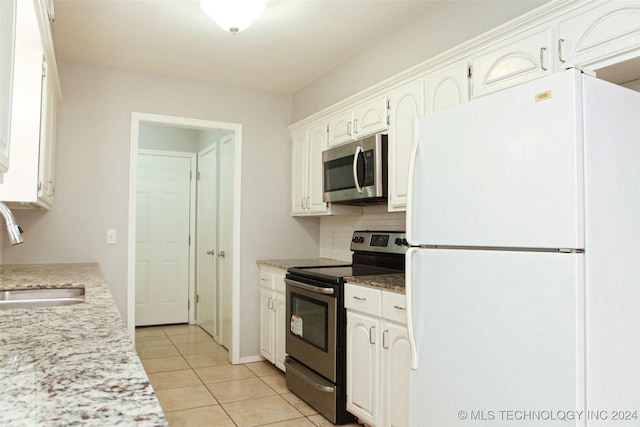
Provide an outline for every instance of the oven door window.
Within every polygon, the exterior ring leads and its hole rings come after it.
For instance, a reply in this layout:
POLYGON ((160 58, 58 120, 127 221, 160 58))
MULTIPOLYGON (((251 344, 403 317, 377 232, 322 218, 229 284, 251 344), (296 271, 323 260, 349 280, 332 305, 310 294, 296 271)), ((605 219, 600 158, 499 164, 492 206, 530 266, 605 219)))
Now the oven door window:
POLYGON ((290 328, 290 332, 304 341, 326 352, 328 351, 329 315, 329 307, 327 303, 320 301, 292 292, 290 301, 291 307, 290 328))

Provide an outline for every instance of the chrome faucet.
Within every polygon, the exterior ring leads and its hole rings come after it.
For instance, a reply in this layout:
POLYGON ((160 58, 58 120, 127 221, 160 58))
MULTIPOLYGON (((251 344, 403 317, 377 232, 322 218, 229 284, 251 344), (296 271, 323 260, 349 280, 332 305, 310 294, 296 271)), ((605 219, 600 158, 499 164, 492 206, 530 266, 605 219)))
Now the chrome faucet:
POLYGON ((23 243, 23 239, 21 235, 22 234, 22 230, 15 222, 14 216, 7 206, 2 202, 0 202, 0 213, 4 218, 6 225, 11 244, 15 245, 23 243))

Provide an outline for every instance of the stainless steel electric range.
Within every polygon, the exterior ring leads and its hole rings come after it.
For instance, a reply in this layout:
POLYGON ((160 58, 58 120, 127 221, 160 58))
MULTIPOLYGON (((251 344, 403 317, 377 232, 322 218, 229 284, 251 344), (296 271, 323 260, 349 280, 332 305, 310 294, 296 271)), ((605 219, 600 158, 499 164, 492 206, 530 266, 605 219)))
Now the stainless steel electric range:
POLYGON ((404 272, 404 256, 408 246, 404 232, 368 231, 355 231, 351 241, 352 259, 351 265, 318 267, 302 267, 290 268, 286 276, 286 315, 290 322, 286 335, 286 386, 334 424, 345 424, 356 419, 346 409, 346 311, 344 305, 344 285, 346 277, 397 273, 404 272))

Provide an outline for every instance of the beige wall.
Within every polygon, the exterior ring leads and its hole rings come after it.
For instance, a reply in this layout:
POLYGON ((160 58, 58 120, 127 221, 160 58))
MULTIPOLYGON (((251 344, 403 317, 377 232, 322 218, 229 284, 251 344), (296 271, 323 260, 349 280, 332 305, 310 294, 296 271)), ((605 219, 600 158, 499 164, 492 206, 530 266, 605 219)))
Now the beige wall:
POLYGON ((439 54, 535 8, 547 2, 548 0, 479 1, 475 0, 438 1, 429 12, 419 16, 414 20, 394 33, 383 37, 370 47, 324 76, 298 91, 293 97, 293 122, 297 121, 364 90, 369 87, 434 57, 439 54))
POLYGON ((259 354, 259 296, 257 259, 318 256, 319 220, 294 219, 290 215, 291 158, 290 139, 287 129, 291 114, 290 96, 188 80, 183 80, 69 63, 60 63, 60 72, 64 98, 58 118, 55 204, 49 212, 28 210, 14 211, 18 222, 25 230, 23 245, 10 247, 5 239, 2 261, 6 263, 55 262, 99 262, 122 315, 126 317, 128 197, 128 186, 131 112, 141 112, 243 124, 241 244, 241 331, 240 356, 245 357, 259 354), (106 245, 106 231, 109 227, 117 230, 117 245, 106 245))

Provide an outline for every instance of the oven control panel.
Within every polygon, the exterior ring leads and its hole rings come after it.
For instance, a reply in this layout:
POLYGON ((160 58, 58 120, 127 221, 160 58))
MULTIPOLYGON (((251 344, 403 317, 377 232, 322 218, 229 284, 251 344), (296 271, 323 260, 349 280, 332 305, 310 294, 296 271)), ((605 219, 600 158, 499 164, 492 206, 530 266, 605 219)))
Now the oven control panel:
POLYGON ((390 231, 373 231, 367 230, 365 231, 355 231, 352 238, 350 249, 353 251, 365 251, 380 252, 402 254, 406 253, 409 246, 404 232, 390 231))

